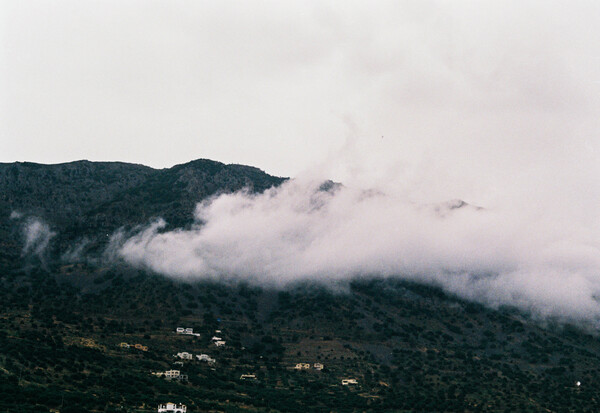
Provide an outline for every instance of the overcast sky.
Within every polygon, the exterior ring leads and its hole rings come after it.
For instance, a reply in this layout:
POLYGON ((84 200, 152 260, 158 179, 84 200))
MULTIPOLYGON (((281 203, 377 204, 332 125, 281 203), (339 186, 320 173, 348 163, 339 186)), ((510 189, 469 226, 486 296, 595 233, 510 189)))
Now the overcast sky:
POLYGON ((160 168, 200 158, 253 165, 279 176, 296 176, 309 170, 346 182, 372 183, 394 176, 393 184, 424 198, 462 197, 475 202, 492 203, 518 181, 521 195, 549 181, 561 183, 568 190, 577 182, 598 181, 600 85, 600 3, 592 1, 408 1, 320 2, 299 1, 53 1, 3 0, 0 4, 0 160, 52 163, 82 159, 136 162, 160 168))

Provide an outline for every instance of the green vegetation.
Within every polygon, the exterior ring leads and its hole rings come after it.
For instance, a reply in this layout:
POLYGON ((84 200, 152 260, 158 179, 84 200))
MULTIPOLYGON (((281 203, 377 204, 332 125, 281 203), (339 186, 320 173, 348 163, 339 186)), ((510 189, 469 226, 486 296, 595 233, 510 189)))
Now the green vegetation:
POLYGON ((161 215, 173 226, 183 227, 190 224, 195 203, 218 193, 239 190, 262 191, 283 181, 253 168, 201 160, 163 170, 118 163, 93 163, 85 161, 59 165, 0 164, 0 340, 0 412, 152 412, 160 402, 183 402, 189 411, 258 412, 386 411, 403 412, 539 412, 600 412, 600 403, 596 389, 600 388, 600 340, 579 327, 544 321, 543 325, 511 309, 493 310, 449 296, 436 288, 393 279, 356 280, 337 289, 300 284, 281 292, 242 283, 175 282, 161 276, 98 260, 109 235, 122 226, 129 228, 161 215), (23 243, 20 220, 7 218, 15 211, 44 219, 57 234, 45 256, 21 257, 23 243), (218 360, 215 366, 195 360, 178 365, 173 355, 182 351, 208 354, 218 360), (177 368, 189 377, 188 382, 168 381, 150 373, 177 368), (83 240, 85 260, 61 260, 61 253, 83 240), (294 370, 296 363, 324 363, 324 370, 294 370), (175 335, 175 327, 192 327, 201 337, 175 335), (122 342, 148 346, 148 351, 119 347, 122 342), (228 343, 218 349, 210 339, 216 334, 228 343), (356 378, 358 386, 341 386, 341 379, 356 378), (240 380, 242 374, 256 374, 257 380, 240 380))
POLYGON ((197 284, 176 283, 160 277, 123 268, 104 269, 84 266, 67 276, 45 271, 7 273, 2 277, 0 339, 0 409, 38 411, 154 411, 159 402, 173 401, 186 403, 192 411, 511 411, 597 411, 598 364, 600 340, 576 328, 544 328, 508 311, 493 311, 449 297, 435 289, 393 280, 356 281, 347 293, 338 293, 312 286, 299 286, 289 291, 273 291, 245 285, 197 284), (218 360, 214 367, 198 361, 186 361, 183 366, 175 366, 175 352, 207 353, 218 360), (176 368, 189 376, 189 382, 169 382, 150 373, 176 368), (325 370, 296 371, 292 368, 297 362, 324 363, 325 370), (202 337, 175 335, 176 326, 193 327, 202 337), (148 352, 118 347, 119 342, 140 343, 149 347, 148 352), (210 341, 217 328, 228 345, 219 349, 210 341), (359 386, 341 386, 342 378, 357 378, 359 386), (256 373, 257 382, 239 380, 241 374, 256 373))

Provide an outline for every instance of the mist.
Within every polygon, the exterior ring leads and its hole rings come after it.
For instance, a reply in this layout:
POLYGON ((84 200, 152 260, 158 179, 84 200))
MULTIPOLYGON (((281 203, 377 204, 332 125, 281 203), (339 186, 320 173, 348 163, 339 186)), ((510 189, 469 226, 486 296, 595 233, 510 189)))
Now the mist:
POLYGON ((298 178, 260 194, 252 194, 243 191, 219 196, 196 205, 194 228, 164 231, 166 223, 159 219, 130 236, 120 233, 112 239, 110 247, 115 254, 134 266, 143 267, 174 278, 189 280, 239 280, 282 289, 299 281, 312 281, 336 288, 357 277, 394 277, 438 286, 451 293, 495 307, 509 305, 540 315, 569 319, 597 319, 600 315, 600 258, 597 234, 575 222, 558 222, 550 204, 544 214, 530 198, 491 208, 483 208, 457 201, 423 204, 399 194, 335 185, 322 185, 322 181, 298 178))
MULTIPOLYGON (((244 192, 219 196, 197 206, 193 228, 168 232, 160 219, 133 233, 115 232, 105 257, 120 257, 131 264, 182 279, 238 279, 282 288, 299 280, 314 280, 329 285, 342 284, 355 277, 382 276, 403 278, 437 285, 452 293, 493 306, 510 305, 545 316, 598 320, 600 206, 600 54, 600 8, 598 2, 530 1, 475 2, 469 1, 301 2, 217 3, 184 1, 172 2, 87 4, 66 0, 60 8, 37 2, 7 2, 0 12, 6 27, 0 51, 10 64, 0 68, 1 105, 6 115, 0 133, 9 137, 2 154, 7 160, 24 159, 52 162, 79 159, 117 159, 164 167, 199 157, 251 165, 295 179, 260 196, 244 192), (317 190, 327 178, 344 184, 331 191, 317 190), (453 209, 446 203, 457 198, 471 205, 453 209)), ((48 238, 38 236, 27 249, 46 248, 48 238)))
MULTIPOLYGON (((22 256, 36 256, 43 262, 45 262, 45 255, 51 239, 56 235, 56 232, 52 231, 49 225, 39 218, 31 217, 25 220, 22 224, 22 232, 24 240, 24 245, 22 251, 22 256)), ((14 217, 12 213, 10 217, 14 217)))
POLYGON ((86 255, 86 249, 91 242, 88 238, 84 237, 83 239, 71 246, 61 255, 61 260, 69 263, 76 262, 84 262, 90 259, 90 257, 86 255))

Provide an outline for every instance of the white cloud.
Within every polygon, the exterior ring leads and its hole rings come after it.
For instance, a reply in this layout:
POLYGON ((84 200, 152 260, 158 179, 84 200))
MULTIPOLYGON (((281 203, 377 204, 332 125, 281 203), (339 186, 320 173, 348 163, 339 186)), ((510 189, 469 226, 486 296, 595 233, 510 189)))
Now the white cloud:
POLYGON ((23 234, 25 239, 25 243, 22 251, 23 255, 35 255, 43 260, 45 252, 51 240, 56 234, 55 232, 51 231, 50 226, 38 218, 29 218, 23 225, 23 234))
POLYGON ((178 278, 205 279, 239 279, 262 284, 281 286, 300 280, 314 280, 329 284, 359 276, 389 276, 436 284, 463 297, 495 305, 510 304, 544 315, 580 318, 600 318, 600 305, 596 298, 600 292, 600 243, 596 236, 574 222, 562 225, 554 222, 554 214, 532 214, 526 198, 519 203, 492 210, 466 206, 449 210, 454 204, 420 205, 397 195, 342 187, 333 192, 318 191, 316 181, 297 179, 259 195, 241 192, 222 196, 198 205, 196 212, 197 226, 191 230, 161 231, 165 223, 159 220, 130 238, 122 237, 111 245, 126 262, 178 278))
POLYGON ((256 197, 240 194, 224 196, 197 211, 207 224, 194 230, 163 234, 155 226, 124 243, 122 253, 134 263, 179 276, 217 276, 224 273, 276 283, 301 277, 341 277, 370 272, 432 278, 446 287, 490 301, 532 305, 540 312, 596 317, 600 192, 599 141, 600 81, 600 4, 590 1, 524 1, 476 2, 459 0, 388 2, 254 2, 136 1, 103 3, 8 1, 1 4, 0 59, 0 92, 2 155, 6 160, 65 161, 79 158, 135 161, 162 167, 200 157, 254 165, 280 175, 339 180, 347 186, 320 210, 309 212, 313 189, 300 179, 271 194, 256 197), (441 220, 407 202, 434 203, 458 197, 487 208, 485 213, 459 209, 441 220), (349 188, 373 188, 388 195, 359 201, 360 191, 349 188), (491 272, 495 277, 471 279, 478 272, 491 272))

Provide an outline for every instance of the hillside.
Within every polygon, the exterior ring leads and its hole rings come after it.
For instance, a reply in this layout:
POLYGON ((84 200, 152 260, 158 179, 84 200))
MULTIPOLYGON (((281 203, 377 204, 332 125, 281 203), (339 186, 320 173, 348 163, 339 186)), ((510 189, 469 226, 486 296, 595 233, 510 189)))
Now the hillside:
POLYGON ((86 238, 84 252, 91 257, 99 255, 106 243, 106 235, 122 227, 134 227, 160 215, 173 227, 189 226, 195 203, 214 194, 242 189, 259 192, 284 181, 251 167, 200 160, 162 170, 120 163, 77 162, 58 165, 0 164, 0 244, 0 410, 48 412, 153 412, 159 403, 184 402, 190 411, 263 412, 323 411, 478 412, 599 411, 600 405, 596 390, 600 385, 600 339, 577 326, 530 319, 512 308, 491 309, 447 295, 437 288, 389 278, 358 279, 335 287, 300 283, 283 290, 238 283, 182 282, 116 263, 90 259, 70 262, 61 258, 67 247, 86 238), (31 257, 24 253, 23 224, 36 217, 56 233, 45 256, 31 257), (188 376, 186 381, 170 380, 151 374, 175 369, 188 376), (176 353, 208 354, 216 363, 173 357, 176 353), (190 327, 201 336, 175 334, 176 327, 190 327), (147 345, 147 351, 123 347, 120 343, 147 345), (296 363, 310 363, 307 370, 295 370, 296 363), (219 348, 212 338, 217 336, 227 343, 219 348), (357 384, 342 385, 343 379, 356 379, 357 384), (323 364, 323 370, 314 369, 315 362, 323 364))
POLYGON ((246 188, 250 191, 261 192, 270 187, 282 183, 284 179, 268 175, 256 168, 240 165, 228 165, 208 160, 197 160, 167 169, 157 170, 145 166, 115 162, 96 162, 82 161, 53 165, 27 163, 0 164, 0 242, 4 247, 4 253, 14 260, 19 256, 21 248, 15 222, 8 217, 17 213, 25 218, 40 218, 57 234, 52 243, 52 253, 63 251, 78 241, 86 240, 86 252, 101 251, 107 241, 106 236, 121 227, 127 228, 146 223, 152 218, 161 216, 173 227, 181 227, 192 222, 194 208, 197 202, 219 193, 236 191, 246 188))

